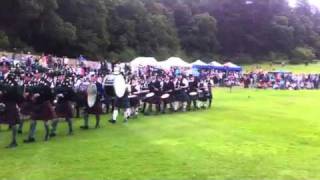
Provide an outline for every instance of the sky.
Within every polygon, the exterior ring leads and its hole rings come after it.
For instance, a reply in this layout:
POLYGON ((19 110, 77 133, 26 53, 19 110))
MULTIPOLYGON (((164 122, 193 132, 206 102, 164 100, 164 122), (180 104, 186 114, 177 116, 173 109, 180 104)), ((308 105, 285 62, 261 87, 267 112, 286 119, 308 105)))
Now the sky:
MULTIPOLYGON (((320 8, 320 0, 309 0, 309 2, 313 5, 318 6, 316 7, 320 8)), ((292 6, 294 6, 296 2, 296 0, 289 0, 289 4, 292 6)))

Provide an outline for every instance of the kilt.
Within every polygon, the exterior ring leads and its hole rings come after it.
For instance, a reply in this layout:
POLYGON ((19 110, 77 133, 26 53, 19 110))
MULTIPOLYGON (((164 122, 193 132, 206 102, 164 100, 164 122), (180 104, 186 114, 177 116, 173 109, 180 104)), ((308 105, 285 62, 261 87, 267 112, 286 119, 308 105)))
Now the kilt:
POLYGON ((129 98, 130 106, 131 107, 137 107, 141 104, 140 103, 138 95, 137 97, 131 98, 129 98))
POLYGON ((160 104, 161 103, 161 99, 160 95, 156 95, 154 96, 149 99, 149 103, 154 104, 160 104))
POLYGON ((20 122, 19 112, 17 108, 16 103, 12 102, 6 102, 5 104, 6 106, 5 111, 2 113, 0 113, 0 124, 4 124, 13 125, 19 124, 20 122))
POLYGON ((187 102, 191 99, 189 99, 189 95, 184 91, 180 91, 176 93, 175 96, 175 101, 183 102, 187 102))
POLYGON ((122 108, 130 108, 130 101, 128 97, 129 96, 125 96, 121 98, 116 97, 115 100, 115 107, 122 108))
POLYGON ((94 106, 90 108, 87 104, 86 107, 86 112, 89 114, 99 115, 103 113, 102 106, 101 102, 97 100, 94 105, 94 106))
POLYGON ((57 118, 72 118, 73 116, 73 110, 71 104, 71 102, 69 101, 64 101, 66 102, 57 103, 55 107, 55 111, 57 116, 57 118))
POLYGON ((87 97, 86 92, 77 92, 76 95, 76 103, 77 107, 86 107, 87 103, 87 97))
POLYGON ((31 114, 31 119, 33 120, 37 120, 46 121, 51 120, 57 117, 56 116, 54 109, 49 100, 39 104, 33 103, 33 106, 31 114))
POLYGON ((20 106, 20 113, 23 115, 27 116, 31 114, 32 109, 33 105, 32 102, 28 101, 24 101, 20 106))
MULTIPOLYGON (((192 92, 189 92, 188 94, 189 98, 191 101, 198 100, 199 96, 198 94, 193 96, 189 94, 192 92)), ((193 90, 193 92, 194 92, 194 91, 193 90)), ((195 90, 195 92, 196 92, 196 91, 195 90)))
POLYGON ((202 101, 206 101, 210 99, 212 99, 212 94, 209 92, 202 92, 200 93, 199 94, 199 100, 202 101))

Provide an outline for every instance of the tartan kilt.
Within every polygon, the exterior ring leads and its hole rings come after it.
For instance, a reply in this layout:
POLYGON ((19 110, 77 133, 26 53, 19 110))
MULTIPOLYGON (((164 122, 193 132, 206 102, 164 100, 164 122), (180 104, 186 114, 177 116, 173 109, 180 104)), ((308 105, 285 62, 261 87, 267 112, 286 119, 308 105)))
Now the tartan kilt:
POLYGON ((87 97, 86 92, 77 92, 76 95, 76 106, 79 107, 86 107, 87 103, 87 97))
POLYGON ((115 100, 115 107, 122 108, 130 108, 130 101, 128 97, 126 96, 125 96, 121 98, 116 97, 115 100))
MULTIPOLYGON (((199 98, 199 94, 192 96, 190 94, 191 92, 188 93, 189 99, 192 101, 200 99, 199 98)), ((194 92, 193 90, 192 92, 194 92)))
POLYGON ((28 101, 24 101, 20 106, 20 112, 22 115, 27 116, 31 114, 33 105, 32 102, 28 101))
POLYGON ((176 101, 183 102, 187 102, 191 99, 189 99, 189 95, 184 91, 183 91, 176 93, 175 100, 176 101))
POLYGON ((130 107, 138 107, 140 104, 139 97, 138 96, 134 98, 130 98, 129 97, 130 107))
POLYGON ((209 92, 203 92, 199 94, 199 100, 202 101, 206 101, 210 99, 212 99, 212 94, 209 92))
POLYGON ((46 121, 51 120, 55 118, 56 118, 56 114, 52 105, 51 106, 51 102, 49 100, 37 105, 36 103, 33 104, 33 108, 31 114, 31 119, 33 120, 37 120, 46 121))
POLYGON ((156 94, 156 95, 150 98, 150 100, 149 100, 151 104, 160 104, 161 102, 161 97, 160 96, 156 94))
POLYGON ((57 103, 55 107, 55 113, 56 111, 57 118, 72 118, 73 116, 73 111, 72 106, 70 101, 64 101, 66 102, 57 103))
POLYGON ((18 110, 16 103, 12 102, 3 103, 6 105, 5 111, 2 113, 0 113, 0 124, 2 124, 15 125, 20 123, 19 111, 18 110))
POLYGON ((86 106, 86 110, 88 114, 90 114, 99 115, 103 113, 102 107, 102 103, 101 102, 97 100, 94 105, 94 106, 90 108, 87 104, 86 106))

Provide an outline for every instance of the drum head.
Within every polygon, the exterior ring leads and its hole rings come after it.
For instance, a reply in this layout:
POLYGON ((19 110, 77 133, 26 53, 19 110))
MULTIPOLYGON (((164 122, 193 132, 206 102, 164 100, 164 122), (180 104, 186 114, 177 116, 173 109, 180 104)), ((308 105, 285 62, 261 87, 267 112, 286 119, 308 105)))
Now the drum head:
POLYGON ((127 97, 130 99, 133 98, 137 98, 137 96, 135 95, 131 95, 127 97))
POLYGON ((93 107, 96 101, 97 95, 97 86, 95 84, 91 84, 88 86, 87 93, 87 101, 88 105, 90 108, 93 107))
POLYGON ((195 96, 199 93, 195 92, 190 92, 189 95, 191 96, 195 96))
POLYGON ((154 96, 156 94, 154 93, 148 93, 146 96, 146 98, 150 98, 154 96))
POLYGON ((126 85, 124 77, 121 75, 116 75, 114 79, 114 90, 117 97, 122 98, 124 95, 126 91, 126 85))
POLYGON ((170 95, 168 94, 164 94, 160 97, 163 99, 166 99, 170 97, 170 95))

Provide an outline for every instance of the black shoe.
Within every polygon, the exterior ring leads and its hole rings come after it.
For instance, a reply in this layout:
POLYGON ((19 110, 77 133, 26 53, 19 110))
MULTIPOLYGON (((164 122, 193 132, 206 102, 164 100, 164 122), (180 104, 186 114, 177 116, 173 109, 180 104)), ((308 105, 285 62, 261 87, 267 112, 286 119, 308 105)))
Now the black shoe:
POLYGON ((114 124, 117 122, 114 120, 109 120, 109 123, 114 124))
POLYGON ((15 148, 19 145, 15 142, 10 143, 7 147, 6 145, 6 148, 11 149, 11 148, 15 148))
POLYGON ((80 126, 80 128, 84 130, 88 130, 90 128, 87 126, 80 126))
POLYGON ((25 143, 31 143, 35 142, 35 138, 29 138, 23 141, 25 143))
POLYGON ((17 132, 18 134, 22 134, 22 130, 18 130, 17 132))
POLYGON ((50 136, 51 137, 55 137, 56 135, 56 133, 50 133, 49 137, 50 136))

